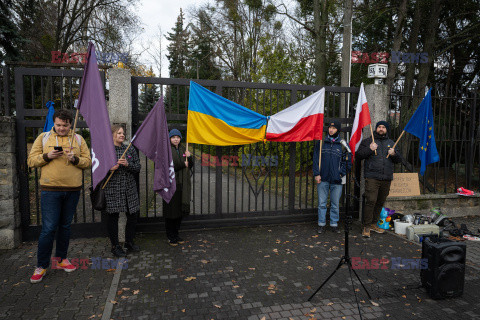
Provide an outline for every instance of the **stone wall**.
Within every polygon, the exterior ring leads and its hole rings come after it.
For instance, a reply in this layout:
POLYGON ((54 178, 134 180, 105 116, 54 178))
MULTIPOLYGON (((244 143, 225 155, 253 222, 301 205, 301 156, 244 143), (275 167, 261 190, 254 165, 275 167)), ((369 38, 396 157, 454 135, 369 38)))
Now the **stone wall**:
POLYGON ((417 213, 427 213, 432 208, 436 207, 440 208, 442 212, 446 214, 450 217, 459 217, 476 215, 480 216, 480 196, 478 195, 471 197, 466 197, 453 194, 427 194, 429 195, 424 195, 409 197, 388 197, 384 206, 405 214, 417 213))
POLYGON ((21 220, 18 202, 19 197, 17 176, 16 171, 16 161, 15 148, 16 144, 15 135, 15 118, 2 116, 0 119, 0 249, 10 249, 19 245, 21 241, 21 220))

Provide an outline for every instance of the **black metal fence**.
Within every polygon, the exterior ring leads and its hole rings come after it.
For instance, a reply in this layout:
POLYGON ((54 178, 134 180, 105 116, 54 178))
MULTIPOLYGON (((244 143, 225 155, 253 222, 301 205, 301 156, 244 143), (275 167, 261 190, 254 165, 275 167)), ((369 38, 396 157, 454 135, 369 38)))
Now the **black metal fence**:
MULTIPOLYGON (((266 142, 242 146, 221 147, 197 145, 189 146, 196 160, 192 180, 193 186, 190 222, 211 219, 253 219, 276 220, 311 219, 317 208, 317 198, 312 173, 313 142, 289 143, 266 142)), ((194 80, 199 84, 220 95, 264 115, 272 115, 315 92, 322 87, 314 86, 266 84, 205 80, 194 80)), ((132 77, 133 132, 137 129, 157 98, 153 92, 164 95, 169 129, 178 128, 186 136, 189 80, 185 79, 167 79, 147 77, 132 77)), ((354 106, 358 96, 358 88, 326 87, 325 115, 326 121, 333 118, 341 118, 342 124, 351 126, 354 106)), ((162 202, 160 197, 149 191, 152 177, 146 170, 153 171, 153 165, 146 158, 142 164, 146 169, 140 180, 142 201, 141 217, 149 219, 162 217, 162 202)), ((345 209, 345 197, 343 197, 341 210, 345 209)))
MULTIPOLYGON (((432 91, 432 101, 434 117, 434 128, 436 144, 440 157, 440 161, 429 165, 424 175, 420 180, 422 184, 422 193, 454 193, 460 187, 471 188, 478 190, 480 182, 480 111, 477 107, 478 95, 476 90, 465 88, 452 88, 447 91, 442 87, 434 87, 432 91)), ((395 87, 390 97, 391 108, 390 121, 394 140, 398 137, 423 98, 404 93, 402 87, 395 87)), ((406 133, 399 143, 402 153, 408 162, 397 167, 398 172, 410 171, 419 172, 420 162, 418 157, 419 139, 406 133)))
MULTIPOLYGON (((78 96, 81 78, 83 74, 83 70, 33 68, 15 68, 15 108, 14 113, 16 117, 18 174, 20 190, 20 208, 22 220, 23 236, 25 240, 38 238, 41 224, 41 211, 39 178, 41 168, 28 168, 26 162, 29 151, 35 139, 43 130, 48 110, 45 106, 48 101, 53 101, 56 109, 68 109, 73 111, 74 101, 78 96)), ((97 223, 101 221, 100 213, 92 209, 87 190, 90 185, 91 177, 91 171, 83 171, 83 181, 79 204, 74 219, 72 227, 79 235, 91 235, 100 234, 101 226, 97 223)), ((77 127, 89 144, 89 132, 85 122, 80 115, 77 127)))

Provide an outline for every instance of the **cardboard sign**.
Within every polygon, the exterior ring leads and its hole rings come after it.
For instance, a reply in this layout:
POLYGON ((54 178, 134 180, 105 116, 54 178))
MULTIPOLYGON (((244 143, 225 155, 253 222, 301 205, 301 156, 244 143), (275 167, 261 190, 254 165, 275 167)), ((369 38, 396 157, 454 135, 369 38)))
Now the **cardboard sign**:
POLYGON ((420 191, 418 173, 393 173, 393 180, 391 184, 390 190, 389 197, 404 196, 416 196, 420 195, 420 191))

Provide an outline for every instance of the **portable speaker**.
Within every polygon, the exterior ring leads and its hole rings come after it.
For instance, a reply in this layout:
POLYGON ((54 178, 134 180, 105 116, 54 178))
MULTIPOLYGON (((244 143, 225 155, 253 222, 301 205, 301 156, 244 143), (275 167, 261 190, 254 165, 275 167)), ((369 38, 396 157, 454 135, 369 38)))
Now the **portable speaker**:
POLYGON ((421 270, 421 278, 422 284, 426 289, 429 295, 433 299, 441 299, 461 296, 463 293, 465 273, 466 249, 466 243, 462 242, 457 242, 437 237, 428 237, 423 241, 422 248, 422 258, 427 259, 428 267, 421 270))

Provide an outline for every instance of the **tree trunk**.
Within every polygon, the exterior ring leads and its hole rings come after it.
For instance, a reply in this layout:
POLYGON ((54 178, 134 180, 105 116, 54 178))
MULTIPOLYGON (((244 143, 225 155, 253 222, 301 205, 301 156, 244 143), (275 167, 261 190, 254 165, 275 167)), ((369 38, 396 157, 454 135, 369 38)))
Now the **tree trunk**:
MULTIPOLYGON (((407 8, 407 4, 408 0, 403 0, 399 3, 398 10, 398 18, 393 42, 392 51, 400 51, 401 45, 403 38, 403 28, 405 20, 407 8)), ((397 71, 398 63, 391 62, 388 67, 387 77, 386 81, 387 89, 387 96, 390 96, 391 91, 397 71)))
POLYGON ((328 20, 327 11, 327 0, 319 1, 321 0, 314 0, 314 18, 315 40, 315 62, 316 84, 319 85, 325 85, 326 81, 326 29, 328 20))
POLYGON ((419 68, 418 83, 415 91, 416 95, 414 102, 414 106, 418 106, 424 96, 424 89, 427 83, 434 60, 434 53, 437 30, 439 25, 439 21, 440 13, 444 4, 443 5, 443 0, 434 0, 432 7, 433 11, 430 13, 430 17, 427 28, 425 36, 424 47, 423 52, 428 54, 428 63, 421 63, 419 68))
MULTIPOLYGON (((345 0, 344 3, 343 36, 342 59, 341 84, 342 87, 350 87, 351 63, 351 53, 352 31, 353 0, 345 0)), ((348 108, 343 107, 350 101, 345 101, 347 97, 347 94, 342 94, 341 96, 340 117, 346 117, 348 108)))

